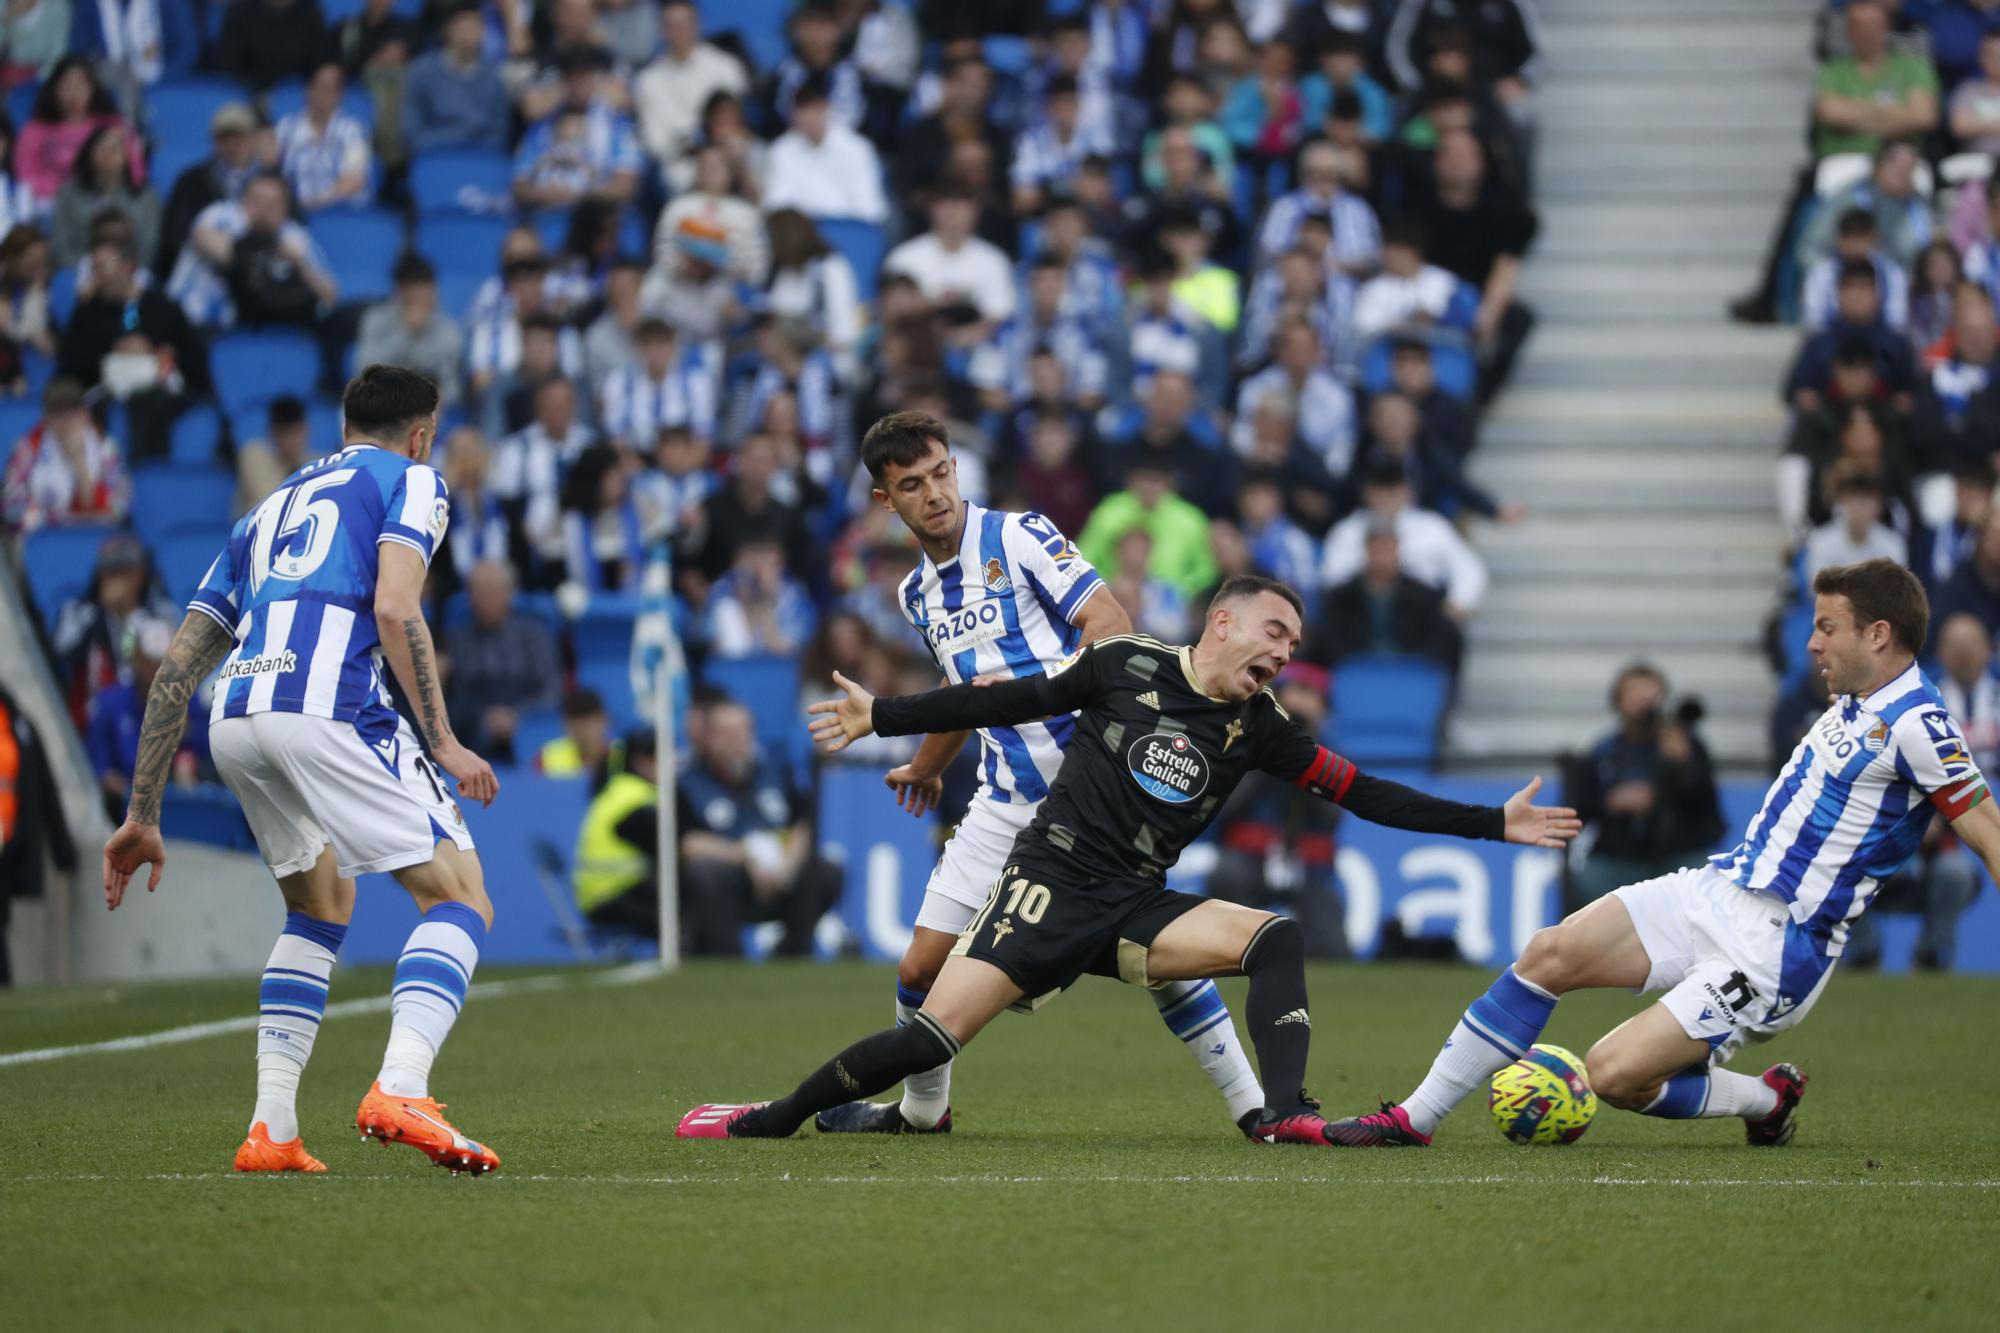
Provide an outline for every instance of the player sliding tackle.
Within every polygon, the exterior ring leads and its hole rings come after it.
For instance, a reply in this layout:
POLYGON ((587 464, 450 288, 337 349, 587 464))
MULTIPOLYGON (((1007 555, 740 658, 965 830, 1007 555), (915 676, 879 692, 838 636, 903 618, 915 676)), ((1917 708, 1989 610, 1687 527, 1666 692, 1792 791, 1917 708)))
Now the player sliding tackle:
POLYGON ((1659 1001, 1600 1040, 1585 1058, 1588 1077, 1600 1097, 1614 1106, 1668 1119, 1740 1117, 1752 1146, 1781 1146, 1791 1140, 1806 1079, 1792 1064, 1776 1064, 1757 1078, 1719 1068, 1743 1044, 1767 1039, 1801 1021, 1826 986, 1852 923, 1917 848, 1937 811, 2000 879, 2000 816, 1956 726, 1916 664, 1930 614, 1922 586, 1908 569, 1882 559, 1822 571, 1815 579, 1815 623, 1808 650, 1825 677, 1833 703, 1797 746, 1737 848, 1700 866, 1622 888, 1533 937, 1523 955, 1464 1014, 1421 1084, 1403 1103, 1329 1126, 1330 1138, 1345 1146, 1424 1146, 1446 1113, 1534 1044, 1562 994, 1596 986, 1667 992, 1659 1001))
POLYGON ((1171 981, 1242 974, 1249 978, 1247 1021, 1267 1100, 1250 1134, 1257 1142, 1326 1144, 1326 1123, 1304 1089, 1310 1031, 1302 933, 1290 918, 1167 890, 1164 874, 1251 769, 1272 772, 1375 822, 1427 832, 1559 848, 1580 827, 1573 811, 1531 805, 1539 778, 1498 808, 1457 804, 1359 773, 1292 722, 1266 687, 1290 659, 1299 642, 1302 606, 1295 592, 1272 580, 1250 576, 1228 579, 1211 603, 1201 640, 1190 650, 1137 635, 1106 637, 1044 674, 983 686, 965 683, 921 695, 879 700, 836 674, 846 697, 812 705, 814 737, 831 753, 871 733, 894 736, 1013 724, 1083 710, 1052 789, 911 1022, 862 1039, 814 1072, 791 1095, 771 1103, 699 1106, 680 1121, 678 1137, 787 1137, 819 1111, 871 1094, 952 1059, 993 1017, 1020 1000, 1045 998, 1088 972, 1154 988, 1171 981))

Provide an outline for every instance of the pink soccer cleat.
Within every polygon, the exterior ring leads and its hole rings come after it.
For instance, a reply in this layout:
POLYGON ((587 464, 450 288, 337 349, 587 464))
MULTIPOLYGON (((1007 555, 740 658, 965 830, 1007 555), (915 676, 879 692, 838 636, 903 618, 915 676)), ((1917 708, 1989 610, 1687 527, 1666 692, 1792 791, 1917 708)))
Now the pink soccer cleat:
POLYGON ((705 1104, 695 1108, 682 1117, 674 1133, 677 1138, 725 1139, 735 1137, 760 1137, 756 1135, 735 1132, 735 1128, 745 1117, 769 1104, 767 1101, 750 1104, 705 1104))

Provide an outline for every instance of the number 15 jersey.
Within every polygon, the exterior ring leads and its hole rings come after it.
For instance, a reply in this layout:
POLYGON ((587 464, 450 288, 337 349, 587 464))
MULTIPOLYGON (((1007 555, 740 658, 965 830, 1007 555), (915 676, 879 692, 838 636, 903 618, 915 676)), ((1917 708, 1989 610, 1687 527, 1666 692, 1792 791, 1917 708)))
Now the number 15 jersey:
POLYGON ((365 733, 393 734, 397 717, 382 680, 374 603, 380 542, 398 542, 419 552, 427 566, 446 529, 449 511, 447 489, 436 470, 379 447, 355 444, 299 469, 235 525, 228 544, 211 566, 188 608, 213 617, 236 637, 236 646, 220 668, 211 716, 213 721, 265 712, 287 712, 353 722, 365 733))

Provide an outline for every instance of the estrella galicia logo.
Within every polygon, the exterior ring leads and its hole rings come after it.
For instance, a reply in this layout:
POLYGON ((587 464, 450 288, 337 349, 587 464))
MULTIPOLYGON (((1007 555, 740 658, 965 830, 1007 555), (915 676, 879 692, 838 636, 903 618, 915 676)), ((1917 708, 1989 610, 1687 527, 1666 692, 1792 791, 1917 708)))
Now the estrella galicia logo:
POLYGON ((1185 734, 1154 732, 1134 740, 1127 753, 1128 767, 1137 784, 1152 797, 1174 804, 1187 803, 1202 794, 1209 780, 1209 766, 1206 759, 1185 734))

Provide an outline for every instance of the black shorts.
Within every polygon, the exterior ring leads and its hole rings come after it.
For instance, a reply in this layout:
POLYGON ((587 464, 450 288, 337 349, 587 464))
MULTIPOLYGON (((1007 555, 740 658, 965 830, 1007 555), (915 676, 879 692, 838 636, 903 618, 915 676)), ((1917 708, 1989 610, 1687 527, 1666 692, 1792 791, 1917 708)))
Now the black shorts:
POLYGON ((1156 881, 1130 876, 1079 883, 1075 868, 1049 860, 1021 857, 1017 846, 1015 858, 1002 873, 983 908, 963 930, 952 953, 985 961, 1003 970, 1031 1001, 1059 992, 1087 972, 1142 986, 1155 985, 1146 968, 1151 944, 1163 929, 1207 899, 1166 889, 1156 881))

